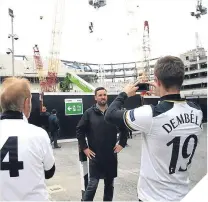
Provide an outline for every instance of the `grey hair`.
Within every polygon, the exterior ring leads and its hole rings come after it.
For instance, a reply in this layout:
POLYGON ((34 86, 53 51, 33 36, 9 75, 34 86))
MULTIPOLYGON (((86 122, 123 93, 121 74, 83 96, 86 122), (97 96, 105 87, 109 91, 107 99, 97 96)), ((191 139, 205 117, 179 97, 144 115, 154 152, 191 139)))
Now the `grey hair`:
POLYGON ((12 77, 5 79, 5 80, 2 85, 3 86, 0 98, 0 103, 2 110, 2 112, 9 111, 22 111, 24 107, 24 103, 26 99, 31 97, 30 88, 30 84, 28 80, 23 78, 18 78, 12 77))
POLYGON ((24 103, 24 97, 17 97, 17 98, 16 100, 12 100, 8 102, 8 101, 4 103, 1 103, 2 112, 9 111, 22 111, 24 103))

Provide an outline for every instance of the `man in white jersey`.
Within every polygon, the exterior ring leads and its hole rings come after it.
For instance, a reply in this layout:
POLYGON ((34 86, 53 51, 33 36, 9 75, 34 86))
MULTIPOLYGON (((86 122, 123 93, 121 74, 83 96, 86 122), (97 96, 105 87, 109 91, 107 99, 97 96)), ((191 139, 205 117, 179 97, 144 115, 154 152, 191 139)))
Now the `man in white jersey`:
POLYGON ((31 110, 31 98, 30 85, 27 79, 9 78, 4 81, 0 99, 0 101, 2 112, 0 123, 0 201, 48 201, 48 194, 46 188, 45 179, 49 179, 54 175, 55 169, 55 162, 52 149, 48 135, 45 130, 28 123, 27 120, 29 118, 31 110))
POLYGON ((198 144, 198 139, 202 132, 202 112, 199 106, 192 102, 186 101, 180 97, 180 89, 182 85, 184 77, 184 65, 180 58, 171 56, 167 56, 158 60, 155 66, 154 71, 155 79, 154 84, 156 95, 160 95, 160 100, 159 104, 155 106, 151 105, 144 105, 135 109, 129 110, 123 112, 121 109, 124 103, 127 98, 135 95, 138 88, 136 85, 128 85, 124 88, 124 92, 120 93, 116 99, 112 103, 109 107, 106 113, 105 118, 106 121, 119 126, 125 125, 133 131, 141 131, 143 138, 140 174, 138 185, 138 197, 140 201, 179 201, 189 192, 189 174, 188 172, 198 144))

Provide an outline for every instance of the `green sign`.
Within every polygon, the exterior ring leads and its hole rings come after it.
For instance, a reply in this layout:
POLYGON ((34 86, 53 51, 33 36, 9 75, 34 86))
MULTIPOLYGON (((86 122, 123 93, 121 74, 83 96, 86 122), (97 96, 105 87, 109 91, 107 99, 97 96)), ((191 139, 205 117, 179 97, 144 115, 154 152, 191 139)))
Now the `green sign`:
POLYGON ((83 104, 82 99, 65 99, 65 114, 66 116, 75 115, 82 115, 83 113, 83 104))

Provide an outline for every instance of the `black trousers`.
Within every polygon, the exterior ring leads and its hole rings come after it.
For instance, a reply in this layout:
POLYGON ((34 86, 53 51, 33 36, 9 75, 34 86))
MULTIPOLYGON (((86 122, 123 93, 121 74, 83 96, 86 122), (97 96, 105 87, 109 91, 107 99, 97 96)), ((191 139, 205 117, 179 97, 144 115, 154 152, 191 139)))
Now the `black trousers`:
POLYGON ((51 132, 51 143, 54 142, 54 147, 58 147, 57 141, 58 137, 58 131, 54 131, 56 132, 51 132))
MULTIPOLYGON (((90 177, 87 188, 84 195, 83 200, 84 201, 93 201, 99 182, 99 179, 92 177, 90 177)), ((114 186, 114 178, 108 178, 104 179, 104 192, 103 201, 111 201, 113 200, 114 186)))

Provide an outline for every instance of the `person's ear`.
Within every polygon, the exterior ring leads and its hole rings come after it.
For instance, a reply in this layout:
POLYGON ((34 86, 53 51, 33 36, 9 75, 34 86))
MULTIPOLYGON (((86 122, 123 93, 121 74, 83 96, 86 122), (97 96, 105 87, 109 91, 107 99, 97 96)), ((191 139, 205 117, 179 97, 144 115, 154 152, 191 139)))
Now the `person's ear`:
POLYGON ((26 98, 24 102, 24 115, 27 117, 25 118, 29 118, 31 109, 31 99, 30 98, 26 98))
POLYGON ((157 77, 156 78, 155 76, 154 81, 159 88, 161 85, 160 79, 159 81, 157 77))

